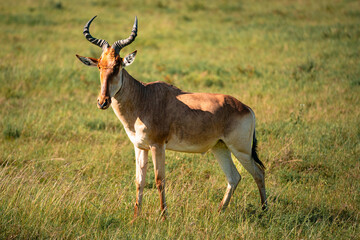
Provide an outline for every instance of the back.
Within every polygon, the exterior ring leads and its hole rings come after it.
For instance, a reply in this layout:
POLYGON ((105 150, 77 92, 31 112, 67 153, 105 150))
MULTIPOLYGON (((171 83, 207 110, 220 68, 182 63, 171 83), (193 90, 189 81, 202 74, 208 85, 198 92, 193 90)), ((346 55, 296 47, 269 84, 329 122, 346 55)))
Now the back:
MULTIPOLYGON (((203 93, 182 93, 175 96, 168 102, 166 110, 167 116, 163 116, 169 120, 166 126, 169 128, 169 132, 167 140, 169 143, 167 148, 169 149, 173 145, 179 146, 183 145, 195 147, 196 151, 193 149, 187 151, 194 152, 204 152, 216 144, 220 140, 224 138, 226 134, 230 131, 242 116, 250 114, 248 107, 233 97, 227 95, 203 93), (174 141, 175 144, 170 144, 174 141)), ((175 150, 179 150, 184 151, 184 149, 172 149, 175 150)))

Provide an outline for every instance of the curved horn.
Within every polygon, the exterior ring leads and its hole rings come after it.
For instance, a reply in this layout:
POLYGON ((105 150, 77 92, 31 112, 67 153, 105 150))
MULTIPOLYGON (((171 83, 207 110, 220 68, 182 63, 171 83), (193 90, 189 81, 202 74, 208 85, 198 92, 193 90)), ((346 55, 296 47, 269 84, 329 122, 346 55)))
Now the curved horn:
POLYGON ((109 45, 107 41, 100 39, 99 39, 92 37, 89 31, 90 23, 91 25, 92 21, 98 16, 95 16, 91 19, 90 19, 84 27, 83 33, 87 40, 96 45, 104 49, 109 47, 109 45))
POLYGON ((130 44, 134 41, 137 35, 138 25, 138 21, 136 16, 135 19, 132 31, 130 35, 127 39, 119 40, 115 42, 114 43, 112 46, 115 50, 118 54, 119 53, 121 49, 130 44))

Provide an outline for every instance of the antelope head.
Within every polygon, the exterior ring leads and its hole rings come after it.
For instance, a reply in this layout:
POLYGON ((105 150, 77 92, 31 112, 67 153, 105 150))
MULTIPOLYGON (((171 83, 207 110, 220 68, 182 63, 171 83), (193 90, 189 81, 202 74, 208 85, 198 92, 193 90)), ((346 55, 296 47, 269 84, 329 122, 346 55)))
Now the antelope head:
POLYGON ((134 61, 137 50, 127 55, 122 59, 119 54, 121 49, 130 44, 134 41, 137 35, 138 23, 136 16, 132 31, 130 35, 127 39, 119 40, 115 42, 110 46, 107 41, 100 39, 95 38, 90 35, 89 29, 90 25, 96 16, 91 19, 90 19, 84 27, 83 33, 88 41, 102 48, 102 53, 99 59, 89 57, 85 57, 76 55, 78 59, 86 65, 91 66, 98 67, 100 74, 100 78, 101 86, 99 95, 97 100, 97 104, 98 108, 104 110, 108 108, 111 103, 111 99, 120 89, 122 85, 122 69, 130 64, 134 61))

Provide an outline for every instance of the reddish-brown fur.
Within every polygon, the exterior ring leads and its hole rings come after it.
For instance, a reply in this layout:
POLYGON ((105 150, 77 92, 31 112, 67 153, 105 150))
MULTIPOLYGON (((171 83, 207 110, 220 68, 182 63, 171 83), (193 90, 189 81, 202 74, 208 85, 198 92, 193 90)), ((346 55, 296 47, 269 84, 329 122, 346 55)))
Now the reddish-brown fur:
POLYGON ((241 178, 231 158, 231 152, 253 176, 259 188, 262 205, 266 206, 266 198, 264 176, 264 170, 252 159, 252 145, 255 128, 255 116, 251 109, 232 96, 219 94, 185 92, 169 84, 162 82, 143 83, 136 80, 123 68, 131 63, 135 57, 136 51, 128 58, 123 59, 110 47, 103 51, 102 56, 98 59, 77 57, 87 65, 98 66, 100 71, 101 88, 98 100, 98 107, 102 109, 108 108, 110 103, 115 113, 122 123, 130 139, 134 145, 136 160, 136 190, 135 217, 139 214, 144 189, 148 152, 151 151, 154 164, 155 180, 160 196, 160 204, 162 213, 166 214, 165 190, 165 149, 185 152, 202 153, 211 150, 217 159, 227 178, 228 187, 220 206, 221 211, 226 208, 235 189, 241 178))
MULTIPOLYGON (((149 144, 154 143, 168 143, 175 136, 181 141, 185 141, 189 144, 193 144, 201 142, 205 142, 213 136, 217 134, 219 140, 234 128, 234 119, 238 119, 245 115, 250 113, 248 108, 238 100, 228 95, 201 93, 188 93, 164 82, 156 82, 144 84, 135 80, 128 74, 126 70, 122 70, 124 75, 125 80, 120 90, 114 97, 118 102, 119 110, 126 119, 131 130, 135 131, 136 120, 139 119, 148 127, 148 132, 149 144), (195 122, 200 124, 193 124, 195 122)), ((204 152, 209 149, 203 149, 204 152)))

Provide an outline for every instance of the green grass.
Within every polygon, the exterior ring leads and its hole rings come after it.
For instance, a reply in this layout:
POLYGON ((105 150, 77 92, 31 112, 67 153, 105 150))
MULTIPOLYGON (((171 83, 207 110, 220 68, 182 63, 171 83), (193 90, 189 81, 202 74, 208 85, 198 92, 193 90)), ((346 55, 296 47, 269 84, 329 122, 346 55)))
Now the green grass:
POLYGON ((2 45, 0 58, 0 239, 239 239, 360 239, 360 55, 360 5, 358 1, 292 1, 288 0, 268 1, 149 1, 109 1, 105 0, 77 1, 27 1, 16 0, 0 2, 0 38, 2 45), (236 162, 243 177, 226 212, 219 215, 216 211, 226 188, 225 177, 212 154, 199 155, 168 152, 166 162, 167 197, 169 216, 165 222, 160 220, 159 201, 150 162, 141 218, 131 225, 135 195, 135 163, 132 145, 112 110, 102 111, 96 109, 96 100, 100 85, 97 68, 86 68, 76 59, 75 54, 99 58, 102 50, 87 42, 81 33, 84 25, 93 15, 99 15, 92 27, 93 36, 105 39, 111 43, 129 35, 135 14, 139 19, 139 30, 137 40, 122 51, 122 56, 137 49, 137 59, 127 70, 137 79, 146 82, 162 80, 186 90, 231 94, 253 108, 256 114, 260 157, 266 166, 266 181, 269 198, 269 210, 262 213, 256 185, 250 175, 236 162))

